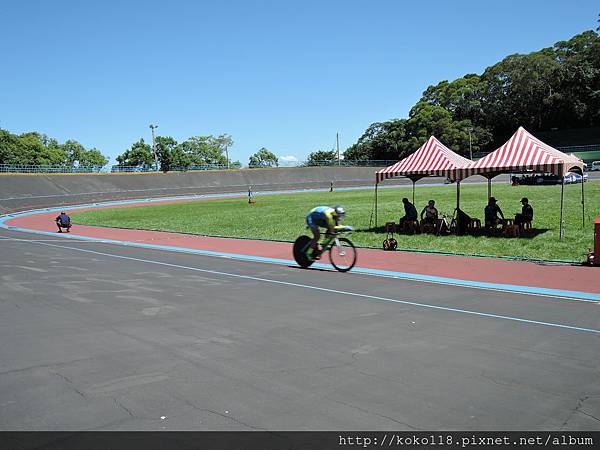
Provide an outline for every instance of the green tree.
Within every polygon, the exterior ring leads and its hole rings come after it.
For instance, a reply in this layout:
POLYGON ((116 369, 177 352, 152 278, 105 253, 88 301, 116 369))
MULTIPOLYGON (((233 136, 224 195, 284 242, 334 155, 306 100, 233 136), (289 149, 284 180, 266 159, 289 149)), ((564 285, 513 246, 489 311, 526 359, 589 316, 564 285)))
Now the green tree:
POLYGON ((252 168, 260 168, 278 166, 278 157, 267 149, 263 147, 260 150, 249 158, 249 166, 252 168))
POLYGON ((155 143, 156 152, 160 166, 160 170, 164 172, 168 172, 174 167, 187 167, 189 164, 189 160, 183 151, 179 148, 176 140, 169 136, 156 136, 155 143))
POLYGON ((50 139, 45 135, 35 132, 28 132, 18 136, 19 145, 18 164, 31 165, 42 165, 65 166, 68 164, 65 152, 58 144, 56 140, 50 139))
POLYGON ((319 151, 313 152, 309 154, 306 162, 306 166, 311 166, 330 165, 337 162, 337 152, 332 150, 333 151, 319 151))
POLYGON ((211 135, 207 136, 198 136, 192 137, 180 144, 181 151, 189 158, 190 164, 197 165, 214 164, 227 165, 227 160, 225 154, 227 148, 233 146, 233 139, 228 135, 224 134, 217 137, 211 135))
POLYGON ((453 119, 451 112, 440 106, 436 106, 420 101, 411 111, 406 127, 410 136, 403 144, 405 156, 415 151, 432 135, 454 151, 469 156, 469 129, 471 136, 471 146, 474 153, 480 151, 485 145, 489 144, 492 138, 491 132, 482 127, 474 125, 469 119, 457 120, 453 119))
POLYGON ((349 147, 344 153, 344 159, 349 160, 365 161, 372 160, 393 160, 397 159, 403 155, 405 151, 405 141, 407 137, 406 130, 406 119, 395 119, 384 122, 379 122, 371 124, 359 139, 357 143, 349 147))
POLYGON ((152 166, 155 162, 151 146, 145 142, 143 138, 132 144, 133 145, 122 154, 116 157, 119 166, 148 167, 152 166))
POLYGON ((11 133, 6 130, 0 129, 0 164, 9 164, 13 165, 18 164, 24 164, 22 161, 22 145, 18 136, 11 133))
POLYGON ((68 140, 60 146, 65 153, 67 162, 71 167, 102 167, 108 163, 108 159, 98 150, 94 148, 88 150, 78 142, 74 140, 68 140))
POLYGON ((97 148, 91 148, 93 149, 85 150, 80 156, 78 162, 79 167, 101 167, 106 165, 110 160, 102 154, 97 148))

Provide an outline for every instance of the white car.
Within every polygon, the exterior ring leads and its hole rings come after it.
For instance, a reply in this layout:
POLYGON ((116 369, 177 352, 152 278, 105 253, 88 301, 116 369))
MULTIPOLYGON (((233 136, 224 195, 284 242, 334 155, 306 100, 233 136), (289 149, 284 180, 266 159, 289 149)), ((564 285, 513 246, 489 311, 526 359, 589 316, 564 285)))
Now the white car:
POLYGON ((593 161, 590 169, 591 171, 600 170, 600 161, 593 161))
MULTIPOLYGON (((581 183, 582 181, 582 176, 579 174, 571 172, 568 172, 564 177, 564 183, 566 184, 581 183)), ((586 182, 588 181, 588 175, 584 173, 583 177, 583 181, 586 182)))

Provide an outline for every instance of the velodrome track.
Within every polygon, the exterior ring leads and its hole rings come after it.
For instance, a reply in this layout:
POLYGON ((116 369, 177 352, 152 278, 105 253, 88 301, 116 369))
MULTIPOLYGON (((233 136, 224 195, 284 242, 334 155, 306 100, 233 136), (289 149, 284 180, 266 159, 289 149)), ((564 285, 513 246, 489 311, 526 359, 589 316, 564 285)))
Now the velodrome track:
POLYGON ((600 414, 600 306, 599 301, 484 290, 326 270, 302 270, 297 267, 80 240, 1 229, 2 256, 0 303, 0 428, 4 430, 339 430, 536 429, 598 430, 600 414))

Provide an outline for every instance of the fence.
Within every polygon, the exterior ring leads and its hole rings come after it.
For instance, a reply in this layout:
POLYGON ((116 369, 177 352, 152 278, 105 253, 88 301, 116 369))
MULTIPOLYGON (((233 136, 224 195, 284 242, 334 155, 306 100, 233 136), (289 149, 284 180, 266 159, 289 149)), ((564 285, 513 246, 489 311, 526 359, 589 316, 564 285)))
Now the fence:
POLYGON ((18 165, 0 164, 0 173, 97 173, 102 171, 103 166, 80 167, 64 166, 36 165, 18 165))

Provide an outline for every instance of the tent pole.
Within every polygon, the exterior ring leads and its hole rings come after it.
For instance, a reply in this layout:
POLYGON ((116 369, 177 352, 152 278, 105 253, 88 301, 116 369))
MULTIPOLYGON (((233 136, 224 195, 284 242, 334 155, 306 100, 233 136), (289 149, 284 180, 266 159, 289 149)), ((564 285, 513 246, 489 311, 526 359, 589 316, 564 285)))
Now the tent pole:
POLYGON ((460 223, 460 212, 459 214, 460 206, 460 181, 457 181, 457 196, 456 217, 456 228, 455 232, 458 236, 460 233, 461 226, 460 223))
POLYGON ((488 178, 488 201, 491 196, 491 178, 488 178))
POLYGON ((582 228, 585 228, 585 202, 584 187, 583 170, 582 173, 582 189, 581 193, 582 213, 582 228))
POLYGON ((563 216, 564 196, 564 177, 562 178, 561 187, 561 192, 560 213, 560 218, 559 235, 559 239, 562 240, 564 232, 563 227, 563 216))
POLYGON ((377 228, 377 224, 378 208, 378 183, 376 180, 375 191, 375 228, 377 228))
POLYGON ((413 185, 412 194, 412 202, 414 206, 415 200, 415 180, 411 180, 413 185))

